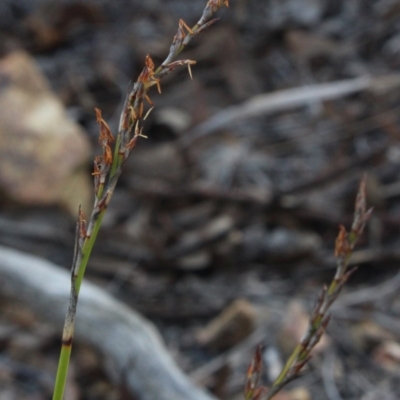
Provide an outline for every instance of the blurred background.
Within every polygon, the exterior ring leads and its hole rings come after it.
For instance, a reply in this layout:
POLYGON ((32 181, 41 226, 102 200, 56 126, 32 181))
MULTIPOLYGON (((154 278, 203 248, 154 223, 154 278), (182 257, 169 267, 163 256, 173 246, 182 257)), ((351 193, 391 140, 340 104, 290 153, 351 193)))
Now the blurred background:
MULTIPOLYGON (((87 278, 156 323, 177 364, 193 379, 224 399, 241 399, 246 368, 258 343, 264 343, 264 383, 269 384, 300 336, 321 286, 335 274, 334 243, 339 224, 350 225, 359 180, 368 173, 367 194, 374 213, 352 262, 360 267, 351 279, 333 313, 327 336, 311 363, 310 372, 284 390, 282 400, 397 399, 400 395, 399 259, 400 197, 400 0, 231 0, 230 8, 219 11, 220 20, 191 43, 181 58, 196 60, 191 81, 185 69, 170 74, 161 82, 162 94, 150 93, 155 108, 144 125, 148 139, 140 140, 127 163, 106 216, 87 273, 87 278)), ((158 66, 166 57, 180 17, 192 27, 201 15, 205 0, 106 0, 3 0, 0 7, 0 245, 43 257, 69 270, 72 258, 76 217, 79 203, 89 216, 93 191, 91 177, 93 156, 100 153, 94 107, 99 108, 115 134, 129 84, 137 78, 148 52, 158 66)), ((17 305, 8 297, 0 302, 0 399, 50 399, 59 348, 60 327, 40 319, 27 306, 17 305)), ((132 399, 121 386, 109 381, 99 350, 79 342, 73 358, 72 399, 132 399)))

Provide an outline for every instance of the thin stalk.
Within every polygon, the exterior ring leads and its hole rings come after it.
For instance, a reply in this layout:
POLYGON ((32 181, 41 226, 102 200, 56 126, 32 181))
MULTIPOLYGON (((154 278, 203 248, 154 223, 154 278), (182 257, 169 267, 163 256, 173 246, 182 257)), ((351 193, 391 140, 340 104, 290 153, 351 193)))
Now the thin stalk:
POLYGON ((95 242, 99 231, 101 226, 102 221, 104 217, 106 209, 103 209, 100 214, 94 226, 93 231, 90 237, 85 242, 82 253, 83 255, 82 261, 78 269, 78 274, 75 283, 75 289, 78 296, 80 291, 81 286, 89 259, 95 242))
POLYGON ((53 395, 53 400, 62 400, 65 388, 67 375, 69 367, 70 356, 72 349, 72 341, 69 345, 62 343, 61 352, 60 354, 58 366, 56 378, 53 395))
POLYGON ((319 296, 313 311, 310 316, 308 327, 303 337, 293 351, 279 375, 268 390, 265 386, 258 386, 258 376, 261 370, 261 364, 254 361, 260 358, 259 351, 256 352, 247 375, 247 381, 245 387, 245 396, 246 400, 268 400, 272 398, 286 385, 298 377, 310 359, 312 351, 324 333, 329 322, 330 317, 328 313, 331 306, 338 297, 342 288, 349 278, 355 269, 348 269, 350 259, 356 244, 362 234, 366 224, 370 217, 372 209, 367 210, 366 203, 366 176, 361 181, 355 204, 355 209, 353 223, 350 231, 347 232, 344 226, 340 226, 335 245, 335 254, 337 265, 335 275, 328 287, 324 287, 319 296), (252 366, 257 364, 257 368, 252 366))
POLYGON ((94 181, 95 201, 88 228, 82 211, 79 212, 75 242, 75 253, 71 271, 71 289, 70 300, 64 324, 61 349, 53 395, 53 400, 62 400, 65 388, 71 353, 75 321, 77 302, 87 265, 105 213, 112 196, 123 166, 135 145, 138 137, 142 135, 142 124, 146 116, 144 112, 144 103, 146 102, 153 106, 147 93, 151 86, 157 85, 160 93, 160 79, 180 66, 187 66, 190 74, 190 66, 196 62, 189 60, 172 61, 186 46, 193 37, 202 32, 216 21, 211 19, 214 13, 224 6, 228 6, 228 0, 208 0, 202 16, 193 29, 188 28, 186 24, 181 20, 176 34, 171 45, 169 54, 166 59, 156 71, 150 56, 146 57, 145 66, 127 97, 121 116, 119 129, 116 141, 112 149, 114 138, 107 123, 103 120, 100 109, 95 109, 100 128, 99 141, 104 153, 94 159, 94 181))
POLYGON ((302 345, 299 343, 294 350, 290 356, 282 370, 279 375, 273 383, 272 387, 282 384, 286 377, 290 369, 296 360, 300 353, 302 349, 302 345))
POLYGON ((121 136, 119 133, 117 136, 114 152, 113 161, 111 168, 110 174, 110 178, 114 177, 115 174, 118 166, 119 166, 122 164, 123 160, 122 156, 119 154, 119 150, 121 143, 121 136))
MULTIPOLYGON (((53 396, 53 400, 62 400, 65 388, 69 366, 70 358, 72 350, 72 343, 77 302, 81 286, 86 268, 104 216, 105 214, 105 209, 100 212, 100 213, 94 225, 93 231, 90 237, 86 238, 81 252, 82 257, 77 269, 73 269, 71 276, 71 291, 70 302, 65 320, 62 338, 62 342, 53 396)), ((78 249, 76 245, 76 254, 78 254, 78 249)), ((76 235, 80 235, 78 231, 76 235)))
POLYGON ((306 362, 310 359, 312 350, 318 342, 325 331, 330 317, 328 313, 331 306, 337 298, 342 288, 355 269, 348 270, 349 262, 356 244, 362 234, 366 224, 370 217, 372 209, 367 210, 366 203, 366 176, 361 181, 356 199, 354 215, 351 231, 347 232, 344 226, 340 226, 339 233, 336 240, 335 249, 335 255, 337 262, 337 267, 335 275, 328 288, 324 288, 319 297, 316 305, 310 317, 308 329, 300 342, 293 351, 278 377, 274 382, 270 391, 265 398, 267 400, 273 397, 284 385, 298 376, 306 362))

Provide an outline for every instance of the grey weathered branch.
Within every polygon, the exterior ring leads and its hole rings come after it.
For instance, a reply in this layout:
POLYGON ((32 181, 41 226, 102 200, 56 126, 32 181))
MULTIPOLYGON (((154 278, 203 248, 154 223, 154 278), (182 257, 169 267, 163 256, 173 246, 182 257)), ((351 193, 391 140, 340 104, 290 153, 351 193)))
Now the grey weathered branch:
POLYGON ((394 88, 398 88, 400 84, 400 74, 393 74, 391 75, 380 76, 374 77, 366 76, 334 82, 310 85, 299 87, 281 90, 271 93, 266 93, 258 95, 238 105, 234 105, 226 108, 212 116, 207 120, 196 126, 181 138, 181 143, 185 146, 187 146, 197 139, 206 136, 240 121, 262 115, 291 110, 317 102, 331 100, 340 98, 364 91, 370 91, 378 93, 384 93, 394 88))
MULTIPOLYGON (((213 396, 198 388, 180 370, 169 354, 160 335, 153 324, 128 307, 113 298, 103 290, 85 281, 82 286, 78 308, 78 318, 76 326, 76 339, 91 343, 103 353, 107 369, 113 379, 124 383, 132 393, 142 400, 214 400, 213 396)), ((69 297, 70 274, 58 266, 40 258, 0 246, 0 281, 1 295, 13 299, 24 302, 40 317, 61 327, 63 323, 65 310, 69 297)))

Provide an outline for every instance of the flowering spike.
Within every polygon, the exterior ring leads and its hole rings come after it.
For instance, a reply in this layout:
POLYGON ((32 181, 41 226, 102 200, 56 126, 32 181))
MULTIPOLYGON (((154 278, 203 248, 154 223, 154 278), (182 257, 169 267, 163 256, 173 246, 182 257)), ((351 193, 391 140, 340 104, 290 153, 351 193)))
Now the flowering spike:
POLYGON ((154 106, 150 108, 146 113, 143 119, 144 120, 146 120, 148 116, 149 116, 151 112, 154 108, 154 106))
POLYGON ((154 71, 154 63, 151 58, 149 54, 146 55, 145 63, 146 67, 150 70, 148 71, 154 71))
POLYGON ((213 24, 219 20, 219 18, 215 18, 202 25, 200 27, 197 31, 197 34, 199 34, 203 32, 207 29, 213 24))
POLYGON ((154 103, 153 103, 150 98, 146 93, 145 98, 149 104, 153 107, 154 107, 154 103))
POLYGON ((182 19, 180 19, 178 25, 178 30, 173 40, 173 43, 179 46, 180 46, 182 42, 186 35, 185 31, 184 30, 184 23, 182 19))
POLYGON ((179 22, 179 27, 183 32, 183 28, 187 28, 185 29, 189 32, 187 33, 193 34, 193 32, 191 28, 182 20, 184 19, 180 19, 179 22))
POLYGON ((126 146, 129 151, 130 152, 134 147, 136 145, 137 139, 139 135, 135 135, 127 144, 126 146))
POLYGON ((103 154, 104 161, 106 165, 110 166, 112 163, 113 156, 112 155, 112 151, 109 145, 107 144, 106 144, 103 149, 104 149, 104 156, 103 154))
POLYGON ((140 82, 144 84, 146 84, 149 82, 149 78, 152 74, 154 69, 154 64, 149 54, 147 54, 145 60, 145 65, 141 73, 138 78, 138 82, 140 82))
POLYGON ((224 6, 229 7, 229 1, 227 0, 209 0, 207 4, 206 9, 207 10, 213 14, 217 11, 222 7, 224 6))
POLYGON ((135 112, 133 107, 132 106, 128 106, 130 107, 128 108, 130 112, 130 114, 132 121, 136 121, 137 120, 137 116, 135 112))
POLYGON ((85 215, 81 207, 79 207, 78 221, 79 225, 79 235, 80 239, 85 239, 86 237, 87 232, 86 227, 86 220, 85 215))
MULTIPOLYGON (((139 106, 139 117, 141 118, 143 114, 143 110, 144 106, 143 107, 143 102, 141 102, 139 106)), ((149 99, 147 95, 146 94, 146 98, 149 103, 150 101, 150 104, 152 104, 150 99, 149 99)))
POLYGON ((135 127, 135 132, 134 136, 137 137, 142 137, 146 139, 149 138, 141 132, 143 132, 143 127, 140 127, 139 129, 139 123, 137 123, 135 127))
POLYGON ((103 160, 103 156, 96 156, 94 159, 94 172, 92 174, 93 176, 97 176, 101 174, 101 170, 100 168, 102 164, 103 160))
POLYGON ((160 81, 159 79, 155 79, 156 83, 154 84, 156 84, 158 93, 161 94, 161 88, 160 81))
MULTIPOLYGON (((137 80, 130 88, 124 103, 119 123, 117 140, 112 152, 111 142, 114 142, 114 138, 109 127, 102 117, 100 109, 95 109, 97 122, 100 126, 99 142, 102 148, 102 155, 95 157, 93 174, 94 180, 95 201, 87 226, 82 212, 80 210, 76 230, 75 253, 72 268, 70 301, 64 327, 62 347, 54 392, 54 399, 62 400, 68 370, 78 297, 88 261, 106 210, 121 174, 122 166, 128 157, 139 136, 144 137, 141 127, 145 100, 151 105, 143 118, 147 118, 153 106, 148 94, 149 89, 153 86, 157 86, 158 92, 161 93, 160 80, 177 66, 187 65, 191 78, 192 76, 190 66, 195 62, 187 61, 180 61, 174 64, 171 63, 175 57, 198 32, 199 28, 211 19, 211 8, 217 8, 227 4, 227 0, 212 0, 204 11, 202 18, 191 30, 182 19, 179 23, 178 31, 175 36, 167 58, 155 72, 154 64, 150 56, 146 56, 143 68, 137 80)), ((257 388, 251 400, 261 400, 262 389, 257 388)))
POLYGON ((245 396, 245 400, 255 400, 259 398, 261 392, 261 388, 259 384, 262 368, 262 347, 263 346, 259 345, 256 350, 254 354, 253 358, 247 370, 245 388, 244 392, 245 396))
POLYGON ((189 63, 187 63, 188 68, 188 72, 191 79, 193 80, 193 78, 191 68, 191 64, 189 63))
POLYGON ((366 184, 367 178, 365 174, 360 183, 360 184, 355 203, 355 210, 354 219, 351 230, 351 236, 350 241, 356 240, 362 233, 372 213, 372 209, 367 210, 366 205, 366 184))
MULTIPOLYGON (((151 58, 150 55, 146 55, 145 62, 145 66, 142 71, 140 75, 139 74, 138 82, 143 84, 145 93, 148 89, 148 88, 156 84, 160 91, 159 84, 159 78, 155 78, 154 75, 154 63, 151 58)), ((140 98, 139 93, 139 89, 138 91, 138 95, 140 98)))
POLYGON ((96 121, 99 123, 100 127, 100 133, 99 138, 100 142, 105 141, 109 142, 113 142, 114 138, 108 125, 102 117, 101 110, 97 108, 95 108, 96 116, 96 121))
POLYGON ((347 233, 345 227, 342 225, 339 226, 339 231, 335 244, 335 257, 337 257, 346 256, 349 252, 350 251, 349 244, 347 238, 347 233))
POLYGON ((338 286, 339 286, 338 290, 340 290, 343 285, 344 287, 344 285, 347 281, 355 272, 358 268, 357 267, 353 267, 344 274, 340 283, 338 286))

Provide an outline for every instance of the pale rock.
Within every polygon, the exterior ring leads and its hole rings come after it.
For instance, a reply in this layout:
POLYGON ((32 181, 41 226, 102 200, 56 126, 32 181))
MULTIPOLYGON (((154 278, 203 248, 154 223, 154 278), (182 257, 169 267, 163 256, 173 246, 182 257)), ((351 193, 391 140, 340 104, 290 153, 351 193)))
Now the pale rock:
POLYGON ((89 205, 92 189, 87 169, 90 153, 90 145, 82 129, 69 118, 61 102, 50 89, 48 83, 37 66, 34 59, 24 52, 16 51, 0 59, 0 189, 6 197, 21 204, 47 206, 59 205, 66 208, 75 215, 80 204, 86 209, 89 205))

